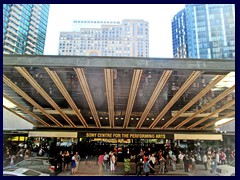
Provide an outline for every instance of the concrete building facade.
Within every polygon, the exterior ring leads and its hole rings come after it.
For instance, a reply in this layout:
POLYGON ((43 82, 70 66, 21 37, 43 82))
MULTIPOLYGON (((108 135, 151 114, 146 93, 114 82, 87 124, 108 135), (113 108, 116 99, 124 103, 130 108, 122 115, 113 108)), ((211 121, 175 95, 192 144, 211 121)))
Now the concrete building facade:
POLYGON ((50 4, 3 4, 3 54, 24 54, 35 55, 39 54, 42 55, 44 50, 46 34, 48 19, 50 4))
POLYGON ((184 57, 186 56, 182 56, 182 50, 187 48, 186 57, 193 58, 220 59, 235 59, 235 4, 187 4, 184 9, 174 16, 172 21, 173 47, 173 53, 174 57, 184 57))
POLYGON ((74 20, 73 23, 73 32, 61 32, 59 39, 59 55, 81 55, 104 56, 112 56, 149 57, 149 26, 147 21, 141 20, 123 20, 122 22, 116 21, 78 21, 74 20))

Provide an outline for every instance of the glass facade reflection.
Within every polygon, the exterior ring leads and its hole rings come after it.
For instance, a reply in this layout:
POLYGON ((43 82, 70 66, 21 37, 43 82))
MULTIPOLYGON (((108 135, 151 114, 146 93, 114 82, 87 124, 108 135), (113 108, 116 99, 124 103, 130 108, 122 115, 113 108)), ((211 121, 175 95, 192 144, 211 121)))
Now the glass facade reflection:
POLYGON ((184 7, 184 13, 180 12, 174 17, 172 22, 173 42, 173 49, 174 57, 180 57, 179 50, 182 44, 176 43, 182 39, 186 40, 187 57, 192 58, 220 59, 235 59, 235 4, 189 4, 184 7), (179 18, 184 14, 183 22, 179 23, 179 18), (174 32, 184 31, 184 33, 176 35, 175 36, 174 32), (186 28, 182 28, 184 24, 186 24, 186 28))
POLYGON ((34 55, 38 54, 42 55, 43 54, 45 42, 49 11, 50 5, 48 4, 3 4, 3 46, 4 54, 30 54, 34 55))

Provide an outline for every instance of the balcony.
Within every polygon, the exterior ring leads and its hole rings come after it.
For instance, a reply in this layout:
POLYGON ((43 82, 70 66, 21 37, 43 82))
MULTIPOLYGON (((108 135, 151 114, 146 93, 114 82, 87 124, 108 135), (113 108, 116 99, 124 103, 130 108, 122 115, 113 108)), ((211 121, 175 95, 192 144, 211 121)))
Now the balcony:
POLYGON ((12 6, 11 9, 18 13, 20 15, 21 15, 21 11, 15 6, 12 6))
POLYGON ((12 33, 17 36, 18 36, 17 32, 12 29, 8 27, 7 30, 8 31, 12 33))
POLYGON ((15 24, 19 25, 19 21, 18 21, 14 18, 11 16, 10 16, 9 20, 13 21, 15 24))
POLYGON ((35 53, 35 50, 33 49, 29 46, 27 46, 26 49, 30 50, 30 51, 35 53))
POLYGON ((3 48, 8 50, 14 53, 15 53, 15 50, 9 46, 5 45, 4 44, 3 48))
POLYGON ((20 9, 22 9, 22 6, 19 4, 13 4, 20 9))
POLYGON ((30 41, 27 41, 27 42, 31 47, 35 47, 37 46, 30 41))
POLYGON ((19 20, 20 20, 20 16, 14 11, 10 11, 10 14, 19 20))
POLYGON ((27 51, 25 53, 29 55, 32 55, 31 52, 27 51))
POLYGON ((30 30, 29 33, 30 34, 34 37, 37 38, 37 36, 34 32, 30 30))
MULTIPOLYGON (((30 21, 30 24, 34 26, 33 29, 33 30, 38 29, 38 28, 37 24, 32 21, 30 21)), ((31 27, 31 26, 30 25, 30 27, 31 27)))
POLYGON ((17 32, 19 30, 17 26, 12 22, 10 22, 9 21, 8 26, 10 26, 16 30, 17 32))
POLYGON ((39 19, 39 16, 37 12, 33 11, 32 10, 32 15, 37 19, 39 19))
POLYGON ((5 42, 15 47, 16 45, 12 42, 7 39, 3 41, 5 41, 5 42))
POLYGON ((7 32, 6 37, 8 37, 12 39, 12 40, 17 41, 17 39, 9 34, 7 32))
POLYGON ((28 35, 28 37, 31 41, 36 42, 37 42, 36 39, 35 39, 32 37, 28 35))

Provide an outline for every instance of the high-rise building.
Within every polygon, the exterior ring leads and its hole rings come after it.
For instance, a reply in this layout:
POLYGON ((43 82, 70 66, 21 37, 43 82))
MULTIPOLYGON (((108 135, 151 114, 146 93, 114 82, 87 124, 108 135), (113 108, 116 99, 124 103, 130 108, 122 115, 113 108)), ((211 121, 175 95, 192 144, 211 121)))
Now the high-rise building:
POLYGON ((181 14, 180 12, 173 18, 172 23, 173 45, 173 53, 174 57, 181 57, 182 50, 186 47, 187 51, 186 53, 188 58, 196 58, 217 59, 215 58, 231 59, 235 58, 235 4, 187 4, 181 14), (185 18, 183 17, 180 22, 180 15, 185 15, 185 18), (187 43, 184 46, 183 40, 187 43), (181 34, 177 32, 182 32, 181 34), (175 43, 180 42, 182 43, 175 43))
POLYGON ((81 55, 104 56, 120 56, 143 57, 149 57, 149 25, 147 21, 141 20, 133 20, 113 21, 78 21, 74 20, 73 23, 73 32, 61 32, 59 40, 59 55, 81 55))
POLYGON ((174 57, 183 58, 184 58, 188 57, 187 53, 186 30, 186 21, 185 10, 182 10, 176 14, 173 19, 172 24, 172 35, 173 53, 174 57))
POLYGON ((48 19, 50 4, 3 4, 3 54, 30 54, 34 55, 38 54, 42 55, 44 50, 46 34, 48 19))

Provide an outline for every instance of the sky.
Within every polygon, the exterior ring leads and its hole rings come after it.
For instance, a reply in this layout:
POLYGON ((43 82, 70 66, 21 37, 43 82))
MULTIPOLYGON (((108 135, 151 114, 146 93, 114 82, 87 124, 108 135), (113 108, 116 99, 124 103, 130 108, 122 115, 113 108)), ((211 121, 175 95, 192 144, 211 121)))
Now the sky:
POLYGON ((73 20, 108 20, 121 21, 124 19, 142 19, 149 22, 149 57, 168 58, 173 57, 172 52, 172 39, 171 22, 174 15, 184 8, 185 4, 51 4, 50 7, 48 23, 46 38, 45 44, 44 55, 58 55, 58 48, 59 38, 60 32, 68 31, 72 31, 72 24, 73 20))

